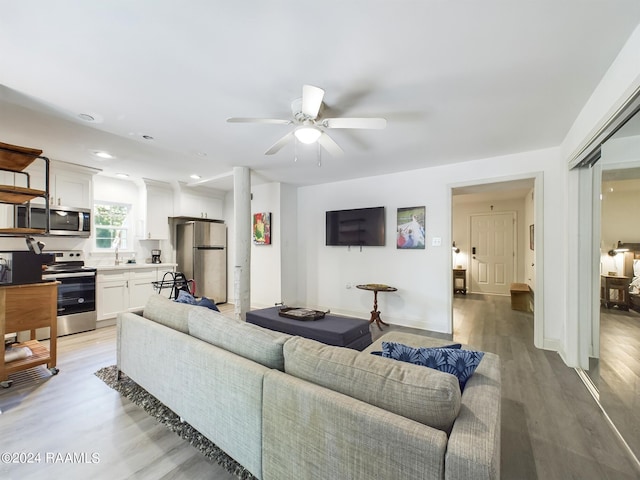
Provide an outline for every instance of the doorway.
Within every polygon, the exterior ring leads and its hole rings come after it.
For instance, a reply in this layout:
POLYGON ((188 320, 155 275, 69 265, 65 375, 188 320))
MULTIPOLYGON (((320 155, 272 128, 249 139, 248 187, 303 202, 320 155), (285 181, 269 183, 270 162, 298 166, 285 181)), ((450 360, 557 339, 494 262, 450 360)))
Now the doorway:
POLYGON ((459 308, 459 302, 485 302, 500 295, 508 296, 511 282, 529 284, 534 312, 529 314, 533 325, 534 345, 541 349, 543 345, 543 317, 542 260, 543 256, 542 173, 531 173, 505 180, 469 185, 451 185, 451 239, 455 244, 452 257, 452 264, 457 274, 464 269, 469 290, 468 295, 454 294, 452 288, 452 329, 453 333, 464 320, 463 309, 459 308), (481 241, 494 250, 493 260, 477 257, 484 252, 479 246, 481 241), (480 225, 494 219, 499 224, 483 230, 480 225), (504 252, 511 251, 511 259, 505 258, 504 252), (478 276, 473 272, 474 268, 479 272, 478 276), (476 249, 475 259, 473 252, 474 245, 476 249), (481 279, 476 283, 475 278, 481 279), (483 234, 486 238, 481 240, 483 234))

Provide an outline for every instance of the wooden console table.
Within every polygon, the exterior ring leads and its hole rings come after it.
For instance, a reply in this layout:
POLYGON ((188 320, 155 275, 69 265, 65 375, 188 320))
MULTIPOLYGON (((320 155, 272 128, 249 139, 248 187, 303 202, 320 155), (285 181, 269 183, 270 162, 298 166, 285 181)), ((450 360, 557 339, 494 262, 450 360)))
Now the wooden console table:
POLYGON ((453 294, 461 293, 466 295, 467 291, 466 284, 466 269, 460 268, 453 268, 453 294))
POLYGON ((612 306, 616 306, 621 309, 625 310, 629 310, 629 293, 630 277, 623 276, 601 275, 601 303, 607 308, 611 308, 612 306), (613 291, 617 292, 617 298, 612 298, 611 293, 613 291))
POLYGON ((381 325, 389 326, 381 320, 380 313, 377 309, 377 292, 393 292, 398 290, 394 287, 391 287, 386 285, 378 284, 365 284, 355 286, 359 289, 374 291, 374 300, 373 309, 371 312, 371 317, 369 321, 370 324, 375 322, 379 329, 382 330, 381 325))
POLYGON ((0 349, 0 386, 8 388, 12 382, 7 375, 40 365, 46 364, 53 375, 59 373, 56 367, 57 355, 57 291, 58 281, 19 285, 9 285, 0 287, 0 336, 3 340, 0 349), (5 363, 5 348, 4 337, 6 333, 26 331, 31 331, 31 340, 16 345, 16 347, 27 347, 33 352, 32 356, 10 362, 5 363), (48 349, 35 339, 36 328, 50 327, 50 344, 48 349))

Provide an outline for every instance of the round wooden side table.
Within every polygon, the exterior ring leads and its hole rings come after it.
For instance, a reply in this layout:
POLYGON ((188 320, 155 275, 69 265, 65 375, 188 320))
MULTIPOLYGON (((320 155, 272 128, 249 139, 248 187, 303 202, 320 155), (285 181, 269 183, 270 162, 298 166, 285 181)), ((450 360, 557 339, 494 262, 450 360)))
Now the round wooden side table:
POLYGON ((397 288, 382 284, 366 284, 362 285, 356 285, 356 288, 364 290, 374 291, 374 300, 373 309, 371 312, 371 317, 369 321, 370 324, 375 322, 379 329, 382 330, 381 324, 387 326, 389 325, 381 320, 380 313, 377 308, 377 296, 378 292, 392 292, 397 291, 397 288))

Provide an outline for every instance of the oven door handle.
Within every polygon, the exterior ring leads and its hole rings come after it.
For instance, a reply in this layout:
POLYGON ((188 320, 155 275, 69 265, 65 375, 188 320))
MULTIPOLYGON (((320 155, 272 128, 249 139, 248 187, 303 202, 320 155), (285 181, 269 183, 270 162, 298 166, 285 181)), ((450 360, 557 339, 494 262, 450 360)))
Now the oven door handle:
POLYGON ((76 273, 66 273, 48 274, 42 275, 42 280, 55 280, 59 278, 66 278, 89 277, 94 277, 96 276, 95 272, 80 272, 76 273))

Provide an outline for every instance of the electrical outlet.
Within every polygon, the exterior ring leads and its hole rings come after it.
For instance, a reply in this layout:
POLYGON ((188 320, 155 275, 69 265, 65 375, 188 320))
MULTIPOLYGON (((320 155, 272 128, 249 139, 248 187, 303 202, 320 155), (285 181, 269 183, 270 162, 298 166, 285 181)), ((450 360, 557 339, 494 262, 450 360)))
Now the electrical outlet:
POLYGON ((441 246, 442 242, 441 237, 433 237, 432 240, 432 246, 441 246))
POLYGON ((353 285, 351 284, 353 283, 346 283, 346 289, 351 289, 353 285))

